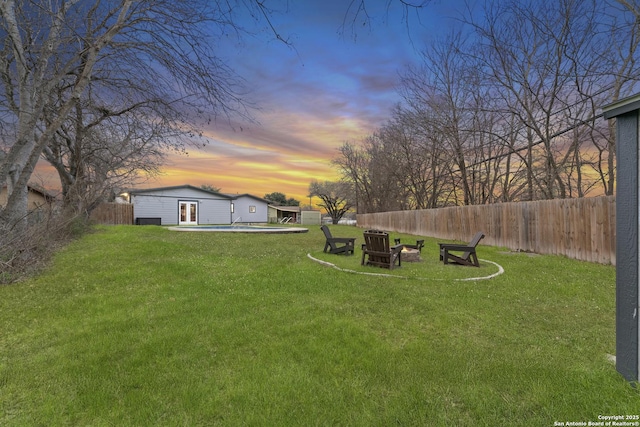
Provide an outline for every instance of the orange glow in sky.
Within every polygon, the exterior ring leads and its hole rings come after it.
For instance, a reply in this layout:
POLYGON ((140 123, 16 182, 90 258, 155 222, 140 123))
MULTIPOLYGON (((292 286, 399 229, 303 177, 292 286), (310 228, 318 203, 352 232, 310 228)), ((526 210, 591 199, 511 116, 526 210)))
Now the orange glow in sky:
MULTIPOLYGON (((199 138, 193 148, 187 147, 188 155, 170 154, 160 176, 139 184, 138 189, 188 184, 196 186, 206 184, 221 188, 222 193, 247 193, 260 197, 273 192, 279 192, 308 204, 308 187, 312 180, 337 180, 340 174, 329 162, 338 155, 337 149, 346 142, 359 142, 382 126, 391 115, 392 108, 402 100, 397 90, 400 76, 408 65, 416 64, 420 47, 413 42, 428 40, 431 34, 445 29, 443 22, 454 15, 453 8, 429 3, 408 27, 399 2, 392 3, 373 1, 367 3, 371 26, 352 36, 348 28, 342 38, 336 29, 344 22, 348 3, 341 0, 328 0, 323 2, 287 2, 287 10, 273 15, 270 21, 282 36, 291 42, 290 46, 275 40, 274 34, 262 31, 261 37, 246 37, 241 41, 230 39, 227 46, 216 46, 219 57, 245 81, 243 100, 257 108, 250 111, 255 121, 249 124, 237 118, 220 119, 202 130, 204 141, 199 138)), ((46 187, 51 188, 56 179, 50 168, 40 168, 46 187)))
POLYGON ((189 150, 188 155, 171 155, 161 177, 156 180, 159 186, 189 184, 198 186, 207 184, 219 187, 226 193, 249 193, 260 197, 273 192, 280 192, 303 202, 307 200, 308 188, 312 180, 339 180, 338 171, 330 165, 330 160, 337 156, 339 146, 346 141, 360 140, 364 136, 373 131, 372 127, 354 120, 340 117, 312 117, 290 111, 280 111, 260 117, 270 125, 259 124, 249 125, 241 131, 232 131, 225 124, 221 125, 222 130, 211 129, 203 134, 209 143, 204 147, 193 151, 189 150))

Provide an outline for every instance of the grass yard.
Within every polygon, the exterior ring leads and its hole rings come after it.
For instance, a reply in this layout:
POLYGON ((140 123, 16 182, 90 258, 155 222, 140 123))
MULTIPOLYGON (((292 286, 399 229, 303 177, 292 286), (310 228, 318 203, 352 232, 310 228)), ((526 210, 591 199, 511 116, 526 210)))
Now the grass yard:
MULTIPOLYGON (((174 232, 155 226, 100 227, 57 254, 50 268, 32 280, 0 288, 0 426, 72 425, 117 426, 171 426, 175 425, 336 426, 552 426, 556 423, 599 421, 598 415, 640 415, 640 393, 622 379, 606 356, 615 352, 615 268, 550 256, 535 256, 479 245, 478 257, 501 264, 506 272, 490 280, 470 281, 457 280, 497 272, 497 266, 484 262, 480 269, 441 265, 436 240, 427 238, 422 263, 405 263, 389 277, 344 272, 311 260, 306 254, 356 272, 389 272, 360 264, 362 229, 332 225, 333 236, 357 237, 355 257, 322 254, 324 238, 318 226, 305 234, 251 235, 247 234, 174 232)), ((409 244, 416 237, 391 233, 409 244)))

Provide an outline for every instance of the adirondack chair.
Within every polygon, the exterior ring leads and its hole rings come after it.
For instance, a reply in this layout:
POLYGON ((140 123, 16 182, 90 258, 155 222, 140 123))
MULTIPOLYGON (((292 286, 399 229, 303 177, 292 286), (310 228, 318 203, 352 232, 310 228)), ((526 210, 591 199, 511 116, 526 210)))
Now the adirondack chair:
POLYGON ((382 231, 372 230, 364 231, 364 237, 365 243, 363 246, 363 251, 361 265, 372 265, 390 269, 394 269, 396 264, 401 267, 401 253, 403 245, 390 246, 389 237, 388 233, 382 231), (365 264, 365 257, 368 258, 365 264))
POLYGON ((476 252, 476 248, 481 239, 485 237, 484 232, 477 232, 468 245, 460 244, 439 243, 440 249, 440 260, 447 264, 451 262, 462 265, 480 267, 476 252), (450 252, 461 252, 463 254, 455 255, 450 252))
POLYGON ((324 253, 328 252, 332 254, 343 254, 347 255, 354 254, 355 244, 355 238, 351 238, 333 237, 329 229, 326 225, 322 225, 321 228, 325 236, 326 240, 324 248, 324 253))

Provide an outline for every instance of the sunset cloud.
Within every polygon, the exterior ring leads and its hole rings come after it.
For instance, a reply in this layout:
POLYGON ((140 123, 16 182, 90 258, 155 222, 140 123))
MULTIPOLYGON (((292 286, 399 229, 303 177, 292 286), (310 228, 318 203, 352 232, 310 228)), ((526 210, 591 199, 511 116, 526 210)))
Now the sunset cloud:
MULTIPOLYGON (((198 186, 204 184, 214 185, 229 193, 248 193, 258 196, 277 191, 302 201, 306 199, 311 180, 338 180, 338 171, 331 166, 331 160, 337 156, 339 147, 346 142, 358 142, 385 124, 395 104, 401 101, 397 89, 400 73, 419 57, 413 41, 421 39, 426 28, 412 20, 411 35, 398 5, 387 10, 386 2, 368 2, 371 27, 350 27, 347 3, 341 0, 330 0, 323 2, 287 3, 287 10, 272 16, 272 22, 279 34, 291 41, 290 46, 275 40, 274 34, 263 31, 238 41, 230 39, 227 46, 216 46, 221 58, 245 80, 247 93, 243 98, 252 108, 253 123, 233 117, 219 119, 203 129, 203 135, 187 148, 188 155, 171 154, 159 177, 142 185, 148 187, 188 184, 198 186), (338 31, 343 23, 347 24, 343 36, 338 31)), ((429 6, 420 13, 430 14, 437 13, 438 8, 429 6)))

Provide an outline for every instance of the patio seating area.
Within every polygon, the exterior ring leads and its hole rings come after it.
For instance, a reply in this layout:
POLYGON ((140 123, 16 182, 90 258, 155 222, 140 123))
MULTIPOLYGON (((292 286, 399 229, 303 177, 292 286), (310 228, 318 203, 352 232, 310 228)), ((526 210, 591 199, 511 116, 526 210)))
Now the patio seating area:
MULTIPOLYGON (((360 265, 365 266, 375 266, 392 270, 397 267, 401 267, 403 257, 410 262, 417 262, 422 260, 421 255, 425 240, 417 239, 415 244, 401 243, 401 238, 394 238, 394 246, 390 245, 390 233, 380 230, 365 230, 363 234, 364 242, 361 246, 362 253, 360 265)), ((465 244, 455 243, 438 243, 439 251, 439 258, 445 265, 454 264, 465 266, 480 267, 477 251, 478 244, 486 235, 481 231, 475 234, 469 243, 465 244)), ((325 236, 324 253, 354 255, 356 238, 346 237, 334 237, 328 226, 324 225, 321 228, 325 236)))

